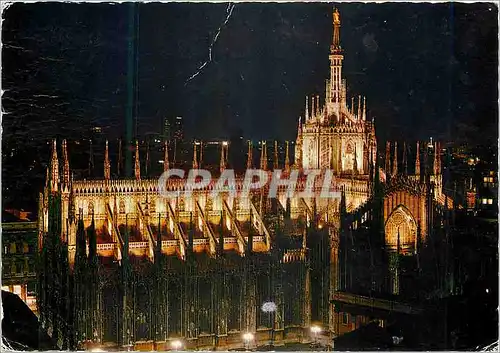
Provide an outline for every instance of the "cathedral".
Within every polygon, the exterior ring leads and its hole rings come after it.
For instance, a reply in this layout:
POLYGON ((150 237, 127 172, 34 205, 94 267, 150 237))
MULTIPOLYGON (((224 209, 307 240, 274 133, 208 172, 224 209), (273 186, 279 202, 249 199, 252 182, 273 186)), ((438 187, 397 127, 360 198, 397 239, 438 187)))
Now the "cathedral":
MULTIPOLYGON (((405 276, 408 271, 429 266, 427 260, 429 239, 441 239, 449 219, 447 215, 456 205, 442 191, 440 144, 432 142, 417 143, 417 152, 410 164, 405 143, 400 164, 397 143, 387 142, 385 157, 378 152, 374 122, 367 119, 365 99, 351 97, 351 105, 347 104, 346 82, 342 77, 343 50, 340 44, 340 13, 333 10, 333 36, 329 54, 330 70, 322 105, 318 96, 306 100, 304 119, 299 119, 294 162, 289 161, 288 149, 281 169, 276 153, 270 169, 265 143, 261 150, 260 168, 272 174, 273 170, 283 169, 285 175, 294 169, 299 171, 298 189, 306 187, 305 170, 316 169, 333 171, 335 178, 332 188, 342 196, 338 199, 319 198, 320 190, 314 189, 315 197, 287 196, 286 189, 279 188, 275 200, 264 197, 266 189, 254 190, 246 197, 235 197, 225 189, 212 198, 210 186, 193 192, 189 197, 162 197, 159 191, 159 177, 144 179, 141 173, 140 147, 136 142, 134 178, 113 178, 107 142, 104 148, 104 176, 90 180, 75 180, 69 162, 67 142, 63 139, 60 150, 54 139, 46 183, 39 199, 39 230, 38 308, 42 326, 62 349, 87 349, 107 347, 123 350, 218 349, 222 350, 311 341, 318 335, 329 344, 336 337, 355 328, 344 321, 345 301, 368 294, 405 299, 412 291, 411 282, 405 276)), ((427 287, 429 292, 446 290, 447 276, 440 273, 427 287)), ((220 173, 227 168, 228 145, 221 145, 220 173)), ((193 168, 202 168, 201 157, 194 144, 193 168)), ((355 320, 358 325, 373 320, 369 314, 359 314, 355 320)), ((165 142, 163 168, 169 170, 169 151, 165 142)), ((177 180, 168 180, 168 190, 177 190, 181 186, 177 180)), ((247 168, 251 170, 253 147, 249 144, 247 168)), ((242 189, 243 176, 237 176, 236 189, 242 189)))

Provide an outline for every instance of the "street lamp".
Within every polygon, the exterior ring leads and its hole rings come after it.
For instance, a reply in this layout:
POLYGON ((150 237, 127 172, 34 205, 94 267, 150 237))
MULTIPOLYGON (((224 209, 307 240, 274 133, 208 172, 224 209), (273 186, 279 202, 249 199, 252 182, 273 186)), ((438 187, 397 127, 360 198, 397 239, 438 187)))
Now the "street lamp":
POLYGON ((275 325, 274 314, 277 310, 277 306, 274 302, 270 301, 268 302, 264 302, 261 308, 263 312, 268 313, 269 313, 271 320, 271 333, 270 346, 273 346, 274 342, 274 333, 275 325))
POLYGON ((277 309, 277 307, 275 303, 273 302, 264 302, 261 308, 263 312, 269 313, 271 312, 275 312, 277 309))
POLYGON ((248 332, 247 332, 243 334, 243 339, 245 343, 245 349, 248 350, 249 350, 250 344, 250 342, 254 340, 254 335, 252 333, 248 332))
POLYGON ((178 340, 173 340, 171 343, 171 345, 172 349, 177 351, 181 349, 182 349, 183 344, 182 341, 178 340))
POLYGON ((321 327, 320 327, 316 325, 312 325, 310 329, 312 334, 313 334, 314 341, 315 345, 317 342, 317 338, 318 334, 320 334, 322 330, 321 327))

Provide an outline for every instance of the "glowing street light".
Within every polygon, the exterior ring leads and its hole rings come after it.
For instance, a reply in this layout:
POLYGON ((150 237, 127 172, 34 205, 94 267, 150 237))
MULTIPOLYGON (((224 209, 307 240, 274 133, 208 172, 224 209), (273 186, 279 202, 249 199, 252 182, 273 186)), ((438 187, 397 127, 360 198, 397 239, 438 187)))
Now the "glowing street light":
POLYGON ((174 340, 171 343, 171 345, 172 349, 177 350, 183 349, 182 348, 183 345, 182 341, 178 340, 174 340))
POLYGON ((317 342, 317 338, 318 334, 320 334, 322 330, 320 326, 314 325, 310 328, 312 335, 313 333, 314 341, 315 345, 317 342))
POLYGON ((270 301, 263 303, 261 309, 264 313, 268 313, 270 316, 271 323, 270 342, 270 346, 273 346, 274 342, 274 331, 275 329, 274 314, 277 310, 277 306, 274 302, 270 301))
POLYGON ((254 340, 254 334, 250 333, 251 332, 247 332, 243 334, 243 339, 245 342, 245 349, 249 350, 250 342, 254 340))
POLYGON ((275 303, 273 302, 264 302, 261 308, 263 312, 267 313, 271 313, 276 311, 277 309, 277 307, 275 303))
POLYGON ((310 328, 310 329, 313 334, 317 334, 321 333, 322 330, 321 327, 320 327, 316 325, 315 325, 310 328))

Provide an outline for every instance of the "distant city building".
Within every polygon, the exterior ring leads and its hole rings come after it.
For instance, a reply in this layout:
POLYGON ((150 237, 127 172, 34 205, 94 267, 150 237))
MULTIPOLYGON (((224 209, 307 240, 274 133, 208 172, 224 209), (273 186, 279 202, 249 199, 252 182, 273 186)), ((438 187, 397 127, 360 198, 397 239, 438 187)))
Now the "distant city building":
POLYGON ((165 117, 163 121, 163 131, 162 138, 163 136, 163 141, 169 141, 172 137, 172 124, 168 117, 165 117))
POLYGON ((178 141, 182 141, 184 138, 184 125, 183 118, 179 116, 177 116, 174 121, 174 138, 178 141))
POLYGON ((473 151, 465 147, 461 146, 454 151, 454 155, 457 159, 456 163, 460 166, 457 172, 460 182, 463 186, 459 188, 465 194, 465 200, 464 204, 469 212, 473 212, 481 218, 496 220, 498 212, 498 175, 497 171, 498 165, 496 159, 496 152, 483 146, 476 147, 473 151))
POLYGON ((37 223, 29 220, 25 212, 20 211, 15 213, 3 212, 2 218, 2 290, 8 291, 18 295, 29 307, 33 312, 37 313, 36 294, 36 289, 37 279, 36 274, 37 232, 37 223), (22 217, 20 218, 14 214, 18 214, 22 217))
POLYGON ((498 179, 497 170, 483 167, 479 172, 479 178, 477 188, 476 199, 477 199, 476 203, 478 212, 478 216, 481 216, 485 218, 491 218, 496 220, 498 216, 498 179))
POLYGON ((91 128, 91 130, 92 132, 97 134, 102 133, 102 127, 98 126, 95 126, 91 128))

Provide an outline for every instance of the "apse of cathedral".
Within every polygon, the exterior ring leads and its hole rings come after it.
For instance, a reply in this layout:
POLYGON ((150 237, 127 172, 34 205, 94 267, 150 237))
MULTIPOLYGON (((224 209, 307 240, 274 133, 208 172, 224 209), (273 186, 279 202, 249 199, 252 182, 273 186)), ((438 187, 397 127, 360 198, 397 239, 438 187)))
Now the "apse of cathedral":
MULTIPOLYGON (((385 152, 378 148, 373 120, 368 119, 366 98, 350 96, 350 105, 342 72, 344 55, 340 39, 341 18, 338 10, 333 10, 333 33, 329 56, 330 70, 324 97, 306 98, 304 117, 299 119, 294 162, 290 161, 287 142, 285 162, 281 166, 276 153, 270 169, 266 144, 261 151, 260 168, 272 174, 274 169, 299 170, 299 187, 305 183, 304 172, 309 169, 332 170, 335 177, 331 189, 339 192, 339 199, 319 198, 320 190, 312 197, 287 196, 285 189, 280 188, 275 199, 267 199, 263 190, 253 190, 248 197, 234 197, 227 190, 212 198, 209 187, 194 191, 189 197, 162 197, 159 191, 159 178, 143 178, 139 145, 135 146, 134 178, 113 179, 107 141, 104 147, 104 175, 90 180, 75 180, 69 163, 67 141, 52 143, 52 154, 45 187, 39 199, 39 240, 40 262, 38 303, 41 323, 60 348, 79 349, 106 345, 123 349, 167 350, 181 343, 186 349, 221 349, 311 341, 311 327, 320 327, 320 335, 330 340, 349 330, 342 319, 349 304, 370 297, 410 298, 419 275, 429 265, 435 244, 445 237, 455 203, 443 193, 440 146, 437 142, 416 142, 409 156, 409 142, 387 142, 385 152)), ((431 281, 420 284, 426 293, 449 290, 448 268, 431 281)), ((193 169, 203 168, 201 150, 196 143, 193 147, 193 169)), ((221 145, 220 173, 227 168, 228 145, 221 145)), ((169 150, 165 142, 163 171, 169 171, 169 150)), ((253 147, 249 146, 247 169, 253 168, 253 147)), ((242 176, 236 176, 236 189, 241 188, 242 176)), ((174 189, 180 184, 169 180, 167 187, 174 189)), ((369 315, 361 314, 358 320, 369 320, 369 315)))

